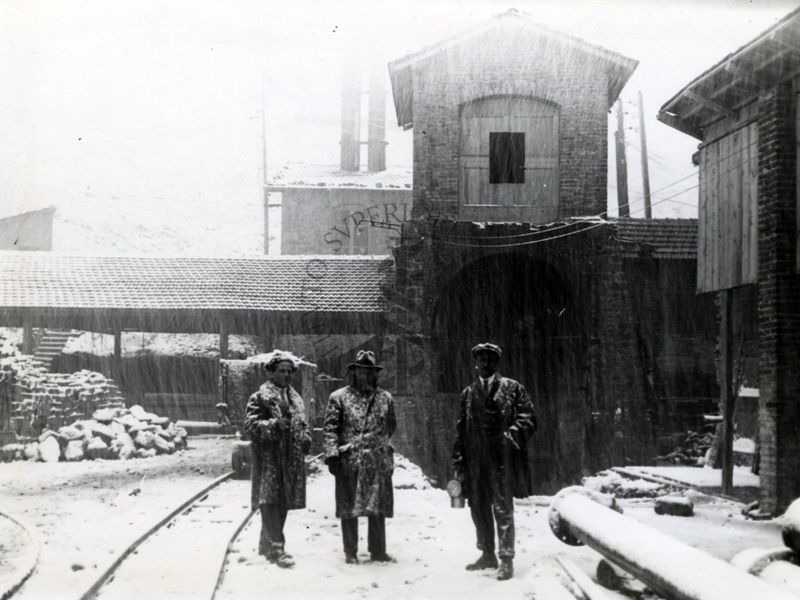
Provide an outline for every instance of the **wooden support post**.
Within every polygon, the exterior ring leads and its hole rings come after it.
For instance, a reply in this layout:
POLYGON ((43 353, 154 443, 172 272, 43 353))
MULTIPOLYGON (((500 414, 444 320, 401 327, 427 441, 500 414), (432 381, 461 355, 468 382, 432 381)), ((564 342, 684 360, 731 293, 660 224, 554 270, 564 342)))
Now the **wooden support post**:
POLYGON ((639 107, 639 123, 640 133, 641 155, 641 160, 643 184, 645 218, 651 220, 652 216, 649 177, 649 172, 647 148, 643 102, 642 94, 640 90, 638 93, 639 107))
POLYGON ((119 363, 121 356, 121 331, 119 328, 115 328, 113 333, 114 337, 114 356, 115 362, 119 363))
POLYGON ((228 331, 228 325, 223 318, 221 321, 220 319, 219 340, 220 358, 225 360, 228 356, 228 341, 229 336, 228 331))
POLYGON ((29 321, 25 321, 23 325, 23 344, 22 351, 24 355, 29 355, 33 354, 33 329, 31 324, 29 321))
POLYGON ((721 328, 720 335, 720 373, 722 428, 722 494, 731 494, 733 487, 733 425, 734 400, 732 387, 733 383, 733 354, 732 299, 733 290, 727 289, 720 293, 721 328))
POLYGON ((627 183, 627 172, 626 155, 624 133, 624 124, 622 100, 620 98, 617 103, 617 129, 615 133, 616 151, 617 186, 618 208, 618 216, 622 217, 626 217, 630 216, 627 183))

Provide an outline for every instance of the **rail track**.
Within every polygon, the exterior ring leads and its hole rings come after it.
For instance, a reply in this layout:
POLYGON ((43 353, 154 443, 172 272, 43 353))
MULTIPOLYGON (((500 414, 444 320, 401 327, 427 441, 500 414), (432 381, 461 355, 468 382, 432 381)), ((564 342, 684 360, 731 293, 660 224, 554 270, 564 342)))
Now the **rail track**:
POLYGON ((250 509, 250 480, 234 480, 231 472, 220 477, 182 504, 122 551, 107 570, 89 588, 79 600, 119 600, 143 598, 213 598, 223 579, 226 558, 233 543, 254 513, 250 509))
POLYGON ((16 517, 0 511, 0 600, 10 598, 32 573, 37 565, 38 560, 40 543, 32 528, 26 525, 16 517))

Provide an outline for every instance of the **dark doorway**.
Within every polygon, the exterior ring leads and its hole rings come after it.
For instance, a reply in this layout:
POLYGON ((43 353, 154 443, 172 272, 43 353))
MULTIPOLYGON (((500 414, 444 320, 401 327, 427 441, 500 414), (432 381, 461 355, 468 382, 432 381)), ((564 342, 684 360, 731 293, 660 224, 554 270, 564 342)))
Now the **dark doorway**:
POLYGON ((587 347, 585 313, 571 288, 551 265, 520 254, 507 254, 483 258, 463 269, 445 287, 436 308, 433 325, 438 361, 438 392, 449 393, 460 391, 472 381, 475 375, 469 351, 474 344, 487 341, 499 344, 503 350, 500 373, 521 382, 531 394, 536 407, 539 427, 529 449, 536 493, 551 493, 565 484, 576 480, 586 467, 585 439, 591 426, 591 412, 586 373, 587 347))

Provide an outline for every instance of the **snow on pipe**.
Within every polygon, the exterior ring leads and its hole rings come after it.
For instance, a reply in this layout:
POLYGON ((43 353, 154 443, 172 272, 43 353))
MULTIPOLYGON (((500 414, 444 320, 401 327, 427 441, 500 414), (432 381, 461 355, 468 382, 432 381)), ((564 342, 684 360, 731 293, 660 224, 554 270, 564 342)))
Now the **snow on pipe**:
POLYGON ((673 600, 798 600, 800 596, 736 568, 722 560, 711 556, 658 531, 623 516, 618 510, 614 510, 615 501, 602 494, 588 494, 579 487, 563 489, 553 501, 550 514, 550 526, 556 536, 566 543, 583 543, 638 578, 659 594, 673 600))
POLYGON ((739 553, 731 559, 731 564, 740 569, 763 579, 768 582, 783 586, 800 596, 800 567, 789 561, 795 556, 791 549, 781 547, 772 549, 750 548, 739 553))

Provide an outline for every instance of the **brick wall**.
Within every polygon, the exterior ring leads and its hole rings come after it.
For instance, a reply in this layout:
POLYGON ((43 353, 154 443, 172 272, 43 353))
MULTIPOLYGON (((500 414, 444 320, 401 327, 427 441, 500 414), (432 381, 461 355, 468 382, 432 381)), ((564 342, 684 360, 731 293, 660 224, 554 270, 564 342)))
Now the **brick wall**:
POLYGON ((459 218, 459 109, 464 103, 483 97, 497 95, 517 95, 534 97, 557 105, 560 111, 559 152, 559 206, 557 215, 539 215, 533 207, 527 209, 487 207, 479 220, 547 222, 556 218, 600 213, 606 210, 608 81, 606 73, 595 59, 572 48, 528 33, 513 35, 503 29, 496 29, 419 62, 413 71, 414 115, 414 216, 439 215, 452 218, 459 218))
POLYGON ((796 201, 796 140, 794 120, 796 107, 790 83, 785 83, 762 93, 759 99, 759 188, 758 192, 759 214, 759 361, 762 510, 778 513, 800 494, 800 278, 795 271, 796 201))

